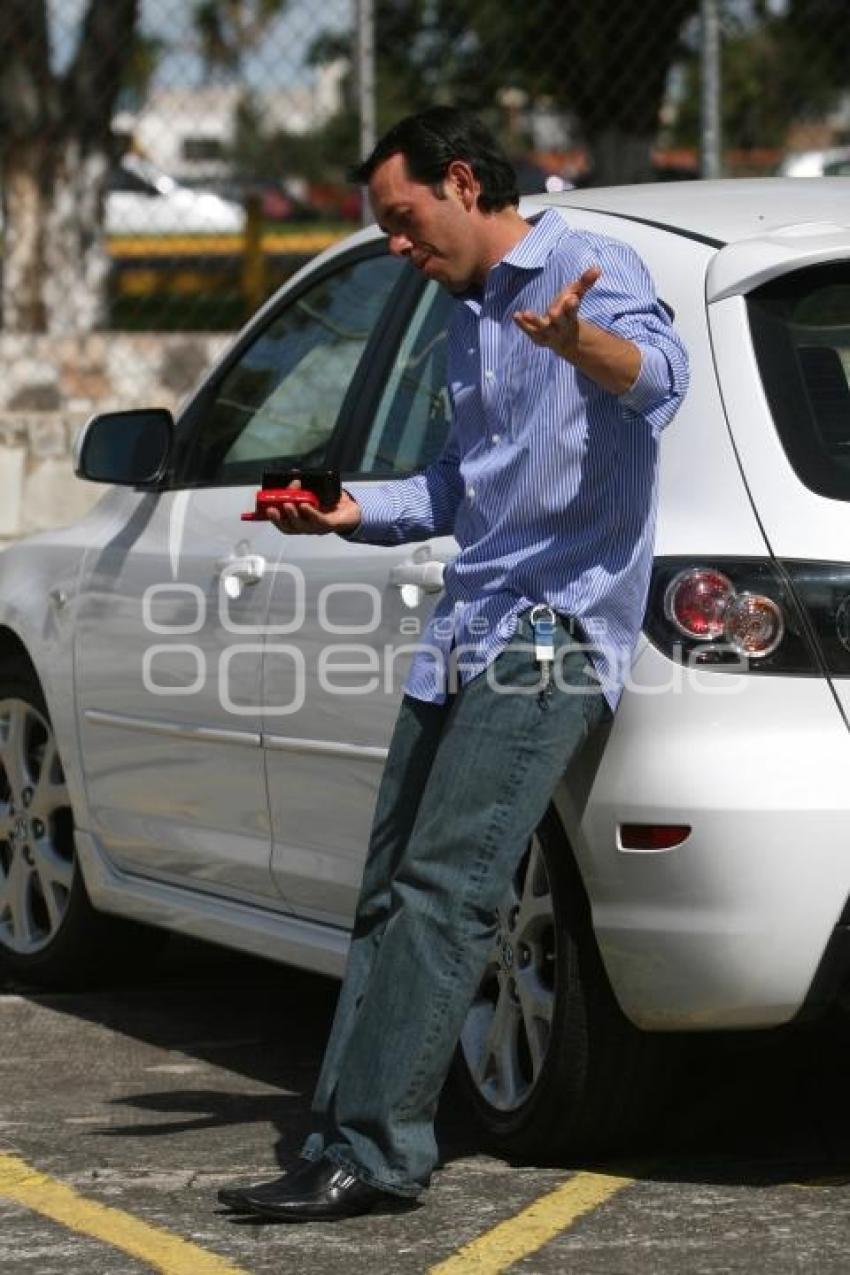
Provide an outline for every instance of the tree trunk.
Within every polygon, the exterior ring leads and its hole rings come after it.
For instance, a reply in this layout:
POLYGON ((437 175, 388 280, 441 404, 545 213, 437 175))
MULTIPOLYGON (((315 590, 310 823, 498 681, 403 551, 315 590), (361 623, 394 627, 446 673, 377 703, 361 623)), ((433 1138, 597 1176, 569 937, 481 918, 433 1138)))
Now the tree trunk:
POLYGON ((44 270, 44 191, 43 187, 44 147, 31 143, 20 143, 5 147, 2 169, 4 213, 2 314, 3 328, 8 331, 25 332, 42 332, 47 324, 43 294, 44 270))
POLYGON ((82 31, 76 54, 63 76, 55 75, 50 66, 46 0, 2 0, 7 25, 5 54, 0 63, 0 150, 4 196, 3 274, 2 315, 4 330, 22 332, 82 333, 104 325, 107 318, 108 258, 102 236, 104 189, 112 152, 111 116, 131 56, 140 0, 89 0, 82 16, 82 31))
POLYGON ((54 151, 52 170, 52 198, 46 210, 45 220, 44 277, 43 292, 48 331, 57 335, 87 332, 104 327, 108 320, 108 282, 110 262, 101 231, 104 188, 110 162, 107 154, 96 149, 83 153, 79 140, 68 137, 54 151))
POLYGON ((601 130, 589 138, 593 162, 593 185, 629 184, 650 181, 653 176, 651 152, 654 144, 654 135, 637 135, 614 126, 601 130))
POLYGON ((2 328, 8 332, 48 332, 58 335, 91 331, 104 326, 108 318, 108 294, 109 258, 101 234, 103 194, 109 163, 107 154, 94 150, 82 155, 79 140, 69 137, 56 144, 34 142, 7 149, 2 172, 5 208, 2 307, 2 328))

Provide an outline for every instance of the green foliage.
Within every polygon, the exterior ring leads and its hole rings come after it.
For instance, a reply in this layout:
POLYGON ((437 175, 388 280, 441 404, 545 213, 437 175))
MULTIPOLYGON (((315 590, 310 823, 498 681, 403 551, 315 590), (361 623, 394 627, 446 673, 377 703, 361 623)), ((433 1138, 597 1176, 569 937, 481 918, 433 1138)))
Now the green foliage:
MULTIPOLYGON (((721 55, 722 81, 722 129, 724 146, 732 148, 782 147, 791 123, 823 116, 850 79, 850 41, 847 23, 838 12, 845 7, 829 0, 793 0, 787 11, 779 13, 764 6, 755 8, 748 21, 733 22, 731 12, 727 13, 721 55)), ((683 96, 672 140, 682 145, 696 145, 699 139, 700 89, 698 54, 694 51, 686 64, 683 96)))
MULTIPOLYGON (((534 0, 521 4, 507 4, 502 0, 375 0, 378 132, 405 114, 442 101, 475 111, 514 148, 520 142, 514 117, 508 138, 504 91, 516 90, 528 101, 547 100, 549 104, 577 118, 588 141, 613 129, 645 140, 654 138, 671 63, 681 55, 680 32, 684 21, 698 10, 698 0, 648 0, 638 8, 629 0, 610 0, 605 6, 580 0, 534 0)), ((326 61, 343 51, 338 40, 324 38, 314 44, 313 61, 326 61)))
POLYGON ((789 0, 787 24, 789 42, 820 77, 822 84, 830 90, 847 90, 850 85, 850 28, 846 0, 789 0))
POLYGON ((546 97, 559 107, 577 113, 588 135, 616 126, 628 133, 653 134, 670 64, 679 52, 679 34, 684 20, 698 10, 698 0, 649 0, 638 8, 629 0, 611 0, 606 4, 589 4, 584 0, 535 0, 513 5, 496 0, 377 0, 379 99, 403 102, 413 110, 437 101, 449 101, 485 114, 497 111, 500 92, 510 86, 534 98, 546 97))
POLYGON ((165 41, 158 37, 146 35, 137 30, 134 34, 124 75, 123 93, 127 104, 131 109, 139 109, 144 102, 151 81, 166 47, 165 41))
POLYGON ((347 169, 358 153, 359 124, 355 113, 343 112, 335 116, 322 127, 305 134, 291 133, 283 130, 265 131, 261 114, 252 98, 246 97, 238 108, 234 138, 230 159, 237 179, 249 183, 273 179, 283 180, 295 176, 311 181, 344 181, 347 169))

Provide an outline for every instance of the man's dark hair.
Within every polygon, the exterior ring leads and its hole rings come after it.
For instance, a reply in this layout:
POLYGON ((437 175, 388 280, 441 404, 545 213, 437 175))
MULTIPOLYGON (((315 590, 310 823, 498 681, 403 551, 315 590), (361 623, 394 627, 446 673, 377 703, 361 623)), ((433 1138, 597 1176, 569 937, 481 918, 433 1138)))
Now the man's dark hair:
POLYGON ((352 182, 365 185, 378 167, 394 154, 403 154, 411 180, 439 189, 450 163, 457 159, 468 163, 482 188, 478 203, 482 212, 494 212, 519 203, 517 179, 513 167, 497 141, 476 116, 453 107, 437 106, 407 117, 395 124, 378 142, 369 156, 350 171, 352 182))

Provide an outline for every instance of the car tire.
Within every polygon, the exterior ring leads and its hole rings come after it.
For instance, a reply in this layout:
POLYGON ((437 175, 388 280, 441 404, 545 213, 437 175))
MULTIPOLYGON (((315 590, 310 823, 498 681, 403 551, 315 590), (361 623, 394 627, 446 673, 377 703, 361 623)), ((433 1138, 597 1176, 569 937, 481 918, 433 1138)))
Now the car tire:
POLYGON ((630 1149, 664 1092, 676 1051, 672 1038, 663 1041, 637 1030, 625 1017, 615 1000, 597 947, 583 885, 556 813, 550 809, 532 840, 514 878, 508 900, 499 912, 497 939, 462 1032, 455 1064, 460 1089, 488 1143, 497 1151, 511 1157, 541 1161, 630 1149))
POLYGON ((0 665, 0 972, 17 981, 64 989, 100 983, 146 967, 148 959, 168 938, 164 932, 97 913, 90 903, 76 855, 73 812, 53 730, 43 693, 33 670, 23 658, 0 665))

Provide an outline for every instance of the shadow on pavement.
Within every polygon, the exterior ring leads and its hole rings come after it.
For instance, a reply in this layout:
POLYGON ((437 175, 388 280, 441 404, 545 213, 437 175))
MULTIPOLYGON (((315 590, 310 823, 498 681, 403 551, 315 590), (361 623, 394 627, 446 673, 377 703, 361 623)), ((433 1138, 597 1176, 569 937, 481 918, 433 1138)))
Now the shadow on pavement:
MULTIPOLYGON (((271 1086, 279 1092, 265 1094, 174 1088, 111 1097, 112 1103, 152 1117, 109 1126, 108 1136, 143 1139, 195 1130, 263 1125, 278 1130, 277 1159, 285 1167, 308 1130, 310 1098, 335 1006, 338 984, 330 979, 257 960, 189 940, 175 939, 158 965, 127 986, 89 993, 44 994, 20 987, 2 989, 131 1038, 233 1071, 243 1079, 271 1086)), ((850 1014, 838 1009, 810 1029, 691 1037, 682 1040, 682 1062, 662 1112, 639 1145, 626 1149, 633 1175, 649 1180, 774 1186, 781 1182, 850 1181, 850 1088, 847 1083, 847 1060, 850 1049, 850 1014)), ((482 1149, 455 1084, 448 1082, 441 1106, 438 1131, 443 1163, 482 1149)), ((565 1155, 561 1167, 630 1172, 623 1159, 578 1163, 565 1155)))

